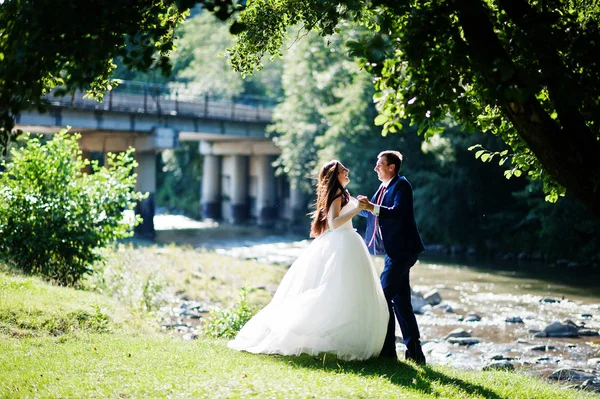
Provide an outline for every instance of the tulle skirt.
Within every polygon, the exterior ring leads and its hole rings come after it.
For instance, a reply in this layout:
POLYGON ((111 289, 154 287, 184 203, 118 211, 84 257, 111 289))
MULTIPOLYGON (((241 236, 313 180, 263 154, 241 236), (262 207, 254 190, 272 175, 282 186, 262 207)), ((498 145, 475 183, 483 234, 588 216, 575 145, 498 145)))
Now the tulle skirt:
POLYGON ((352 228, 340 228, 326 233, 315 239, 292 265, 282 280, 271 302, 254 316, 228 344, 230 348, 256 353, 290 355, 332 353, 345 360, 364 360, 378 355, 382 347, 386 333, 389 314, 388 307, 373 262, 361 237, 352 228))

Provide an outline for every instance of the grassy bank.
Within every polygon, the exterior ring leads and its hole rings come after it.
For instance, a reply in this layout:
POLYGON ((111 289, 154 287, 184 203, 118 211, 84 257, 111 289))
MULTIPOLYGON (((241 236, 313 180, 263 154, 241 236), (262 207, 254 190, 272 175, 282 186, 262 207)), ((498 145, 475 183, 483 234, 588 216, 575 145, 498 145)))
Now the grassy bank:
POLYGON ((41 397, 176 398, 203 397, 217 398, 234 397, 328 398, 332 397, 355 398, 523 398, 582 398, 587 396, 580 392, 568 391, 519 374, 504 372, 466 372, 442 367, 417 367, 412 364, 375 361, 357 363, 339 362, 332 358, 260 356, 236 352, 226 349, 224 341, 203 339, 191 342, 180 341, 164 337, 147 337, 118 334, 92 334, 75 334, 65 339, 45 338, 17 340, 13 339, 0 339, 0 395, 13 398, 41 397))
POLYGON ((251 288, 252 300, 260 304, 268 295, 268 291, 257 287, 275 282, 282 274, 281 268, 233 259, 176 247, 159 248, 152 246, 137 248, 126 246, 113 252, 102 278, 88 283, 96 292, 55 287, 41 280, 0 271, 0 398, 60 397, 89 398, 181 398, 195 397, 226 398, 265 397, 298 398, 316 397, 367 398, 590 398, 598 397, 518 373, 498 371, 482 372, 458 370, 439 366, 419 367, 411 363, 372 360, 367 362, 341 362, 332 357, 291 357, 252 355, 227 349, 223 340, 203 338, 195 341, 183 341, 158 332, 151 314, 144 313, 139 305, 140 298, 128 301, 123 299, 126 292, 136 293, 151 281, 156 281, 156 295, 163 291, 184 291, 187 296, 203 295, 210 300, 233 300, 242 284, 251 288))

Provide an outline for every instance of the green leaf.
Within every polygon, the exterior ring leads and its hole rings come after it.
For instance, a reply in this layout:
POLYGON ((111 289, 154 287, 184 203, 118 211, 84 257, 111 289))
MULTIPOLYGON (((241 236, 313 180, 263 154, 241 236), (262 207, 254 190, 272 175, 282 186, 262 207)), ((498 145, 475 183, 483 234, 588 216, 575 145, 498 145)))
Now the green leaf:
POLYGON ((390 119, 385 115, 380 114, 376 116, 374 120, 374 124, 377 126, 382 126, 390 119))

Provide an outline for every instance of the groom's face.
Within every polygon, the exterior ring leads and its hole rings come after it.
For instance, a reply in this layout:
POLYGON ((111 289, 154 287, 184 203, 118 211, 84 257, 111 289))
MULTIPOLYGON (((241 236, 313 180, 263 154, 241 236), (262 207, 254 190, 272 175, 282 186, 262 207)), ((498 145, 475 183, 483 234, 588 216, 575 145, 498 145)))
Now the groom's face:
POLYGON ((393 165, 388 165, 386 157, 379 157, 377 161, 376 165, 374 169, 377 174, 380 181, 384 182, 393 178, 394 174, 394 170, 395 166, 393 165))

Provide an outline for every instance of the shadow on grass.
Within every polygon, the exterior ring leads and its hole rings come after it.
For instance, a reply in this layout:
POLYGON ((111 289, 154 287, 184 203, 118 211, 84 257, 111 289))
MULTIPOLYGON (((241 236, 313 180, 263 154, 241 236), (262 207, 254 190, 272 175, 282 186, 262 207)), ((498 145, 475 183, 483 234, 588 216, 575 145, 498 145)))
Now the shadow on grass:
POLYGON ((338 361, 335 355, 329 355, 316 357, 307 355, 299 356, 278 356, 274 358, 300 368, 319 370, 340 374, 354 374, 362 376, 369 376, 386 378, 392 383, 414 391, 432 395, 439 394, 432 384, 443 386, 447 385, 459 390, 464 394, 483 397, 490 399, 506 399, 486 387, 455 378, 437 371, 429 366, 418 366, 410 362, 399 362, 387 359, 373 359, 366 361, 358 362, 338 361))

